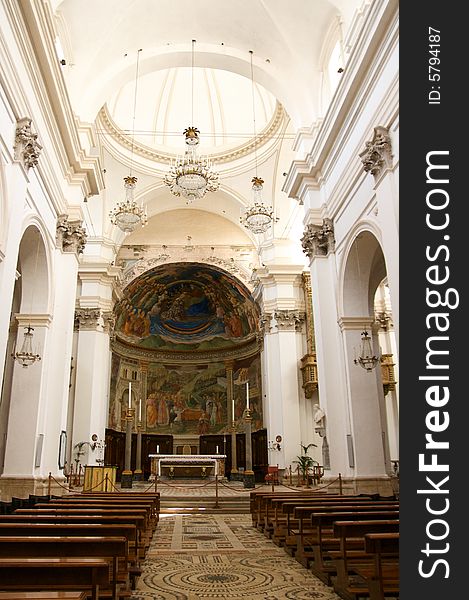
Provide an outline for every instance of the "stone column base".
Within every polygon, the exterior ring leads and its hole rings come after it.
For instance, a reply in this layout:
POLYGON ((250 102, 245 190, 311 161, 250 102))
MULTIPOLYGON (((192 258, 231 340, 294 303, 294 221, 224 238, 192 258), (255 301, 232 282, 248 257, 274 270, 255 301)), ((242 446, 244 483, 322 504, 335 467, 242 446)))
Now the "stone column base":
POLYGON ((255 476, 253 471, 246 471, 245 470, 243 479, 244 487, 245 488, 254 488, 255 486, 255 476))
POLYGON ((132 488, 133 475, 132 471, 123 471, 121 477, 121 488, 127 488, 125 489, 132 488))
MULTIPOLYGON (((29 495, 47 495, 49 488, 49 478, 44 476, 0 476, 0 500, 9 502, 12 497, 21 498, 29 498, 29 495)), ((60 496, 68 493, 68 485, 64 476, 58 476, 56 480, 52 478, 50 486, 50 494, 60 496)))
MULTIPOLYGON (((342 495, 377 494, 384 497, 399 496, 398 485, 396 490, 396 478, 390 476, 385 475, 373 477, 341 477, 342 495)), ((319 486, 312 486, 312 489, 323 489, 329 493, 340 493, 340 486, 337 477, 323 477, 319 486)))
POLYGON ((243 473, 241 473, 238 471, 231 471, 230 476, 230 481, 243 481, 243 473))
POLYGON ((142 470, 135 470, 133 473, 133 481, 143 481, 143 474, 142 470))

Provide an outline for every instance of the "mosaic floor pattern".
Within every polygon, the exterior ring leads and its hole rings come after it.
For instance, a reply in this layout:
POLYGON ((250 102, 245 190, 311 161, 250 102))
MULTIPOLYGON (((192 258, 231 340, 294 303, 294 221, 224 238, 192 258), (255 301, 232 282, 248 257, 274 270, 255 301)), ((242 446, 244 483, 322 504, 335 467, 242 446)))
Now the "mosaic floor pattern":
POLYGON ((223 515, 198 514, 194 515, 162 515, 147 557, 143 565, 143 573, 133 594, 133 599, 176 600, 221 599, 232 600, 341 600, 336 594, 291 557, 252 527, 250 515, 240 514, 223 515))

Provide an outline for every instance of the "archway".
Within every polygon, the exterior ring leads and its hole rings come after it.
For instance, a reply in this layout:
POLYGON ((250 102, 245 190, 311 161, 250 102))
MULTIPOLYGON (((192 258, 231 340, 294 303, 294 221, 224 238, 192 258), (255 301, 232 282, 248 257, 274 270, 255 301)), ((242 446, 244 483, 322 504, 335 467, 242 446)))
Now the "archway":
POLYGON ((386 266, 384 255, 379 241, 371 231, 362 229, 351 241, 344 264, 342 297, 343 313, 343 331, 346 361, 349 381, 350 431, 348 438, 349 464, 358 476, 391 474, 390 445, 393 449, 393 455, 397 450, 397 421, 394 417, 389 424, 390 415, 395 413, 395 407, 386 406, 390 383, 396 383, 390 375, 393 365, 393 350, 395 343, 391 340, 392 332, 392 310, 388 293, 385 298, 386 266), (361 368, 359 359, 363 332, 367 332, 371 339, 373 354, 376 358, 374 367, 370 369, 361 368))

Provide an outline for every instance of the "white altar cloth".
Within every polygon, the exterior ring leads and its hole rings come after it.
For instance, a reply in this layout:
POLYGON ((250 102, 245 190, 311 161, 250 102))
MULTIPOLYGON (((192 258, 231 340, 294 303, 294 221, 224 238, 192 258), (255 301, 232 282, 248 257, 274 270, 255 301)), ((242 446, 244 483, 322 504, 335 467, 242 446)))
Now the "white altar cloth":
POLYGON ((156 469, 158 476, 161 476, 161 468, 162 464, 169 465, 199 466, 206 464, 210 464, 214 466, 214 475, 219 475, 219 463, 227 457, 223 454, 207 455, 185 455, 173 454, 169 455, 161 454, 150 454, 148 455, 152 460, 153 465, 153 458, 156 463, 156 469))

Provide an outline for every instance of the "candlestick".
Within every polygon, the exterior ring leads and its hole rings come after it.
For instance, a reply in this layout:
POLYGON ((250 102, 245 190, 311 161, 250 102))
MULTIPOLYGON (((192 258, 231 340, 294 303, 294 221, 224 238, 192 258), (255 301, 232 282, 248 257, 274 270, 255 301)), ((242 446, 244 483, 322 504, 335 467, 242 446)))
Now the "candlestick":
POLYGON ((139 421, 143 420, 142 419, 142 412, 141 397, 139 400, 139 421))
POLYGON ((128 403, 128 407, 130 410, 131 406, 131 383, 129 380, 129 388, 128 403))
POLYGON ((246 408, 248 409, 250 408, 249 403, 249 383, 247 380, 246 385, 246 408))
POLYGON ((157 445, 157 454, 159 454, 159 445, 157 445))
POLYGON ((216 449, 216 454, 220 453, 219 452, 219 447, 217 444, 216 449))
POLYGON ((235 419, 235 405, 234 396, 233 394, 232 403, 232 420, 234 423, 235 419))

